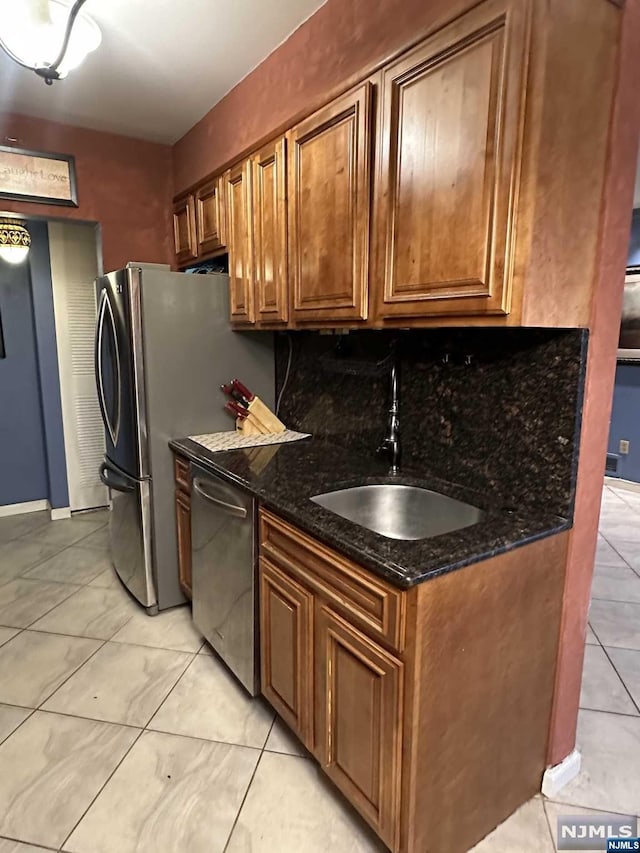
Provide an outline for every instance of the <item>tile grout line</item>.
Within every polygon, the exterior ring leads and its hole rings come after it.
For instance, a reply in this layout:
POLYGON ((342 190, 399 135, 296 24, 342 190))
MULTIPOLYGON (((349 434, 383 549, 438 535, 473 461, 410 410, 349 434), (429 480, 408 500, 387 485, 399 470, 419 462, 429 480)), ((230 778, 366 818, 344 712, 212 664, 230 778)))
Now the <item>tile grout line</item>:
POLYGON ((59 847, 50 847, 46 845, 33 845, 20 839, 15 838, 8 836, 0 836, 0 840, 8 840, 21 845, 25 845, 33 847, 36 850, 51 851, 51 853, 59 853, 59 847))
POLYGON ((192 654, 192 659, 186 667, 154 712, 144 728, 144 730, 155 731, 152 729, 148 729, 148 727, 152 722, 155 717, 167 701, 175 689, 198 657, 198 653, 192 654))
POLYGON ((618 497, 630 508, 635 512, 638 512, 632 501, 631 503, 623 494, 619 494, 626 491, 632 494, 636 494, 636 495, 640 494, 634 490, 626 489, 628 490, 621 489, 613 493, 618 497))
MULTIPOLYGON (((172 652, 178 654, 183 654, 191 656, 197 655, 200 653, 184 649, 178 649, 170 647, 151 645, 129 641, 114 640, 115 635, 121 630, 129 624, 130 619, 114 633, 111 638, 105 639, 102 637, 98 637, 80 634, 67 634, 60 632, 31 627, 21 629, 17 629, 20 633, 25 632, 43 634, 50 636, 65 637, 72 639, 77 639, 90 640, 103 643, 113 643, 119 646, 130 646, 147 649, 172 652)), ((0 646, 0 648, 10 642, 16 637, 11 637, 0 646)), ((12 627, 10 626, 0 626, 1 627, 12 627)))
MULTIPOLYGON (((113 638, 109 639, 62 634, 54 632, 38 631, 23 629, 26 631, 54 636, 65 637, 69 639, 84 639, 99 643, 98 647, 81 663, 40 703, 35 710, 46 711, 41 706, 48 701, 72 678, 77 674, 107 645, 113 642, 113 638)), ((192 660, 188 662, 178 679, 178 681, 193 661, 194 653, 176 651, 176 650, 145 646, 131 643, 124 643, 116 642, 117 647, 130 645, 136 648, 155 649, 161 651, 168 651, 183 654, 191 655, 192 660)), ((67 714, 61 712, 46 710, 47 713, 63 713, 63 715, 83 719, 91 719, 97 722, 107 722, 114 725, 126 725, 133 728, 146 729, 146 725, 140 726, 119 722, 115 723, 78 714, 67 714)), ((159 707, 152 715, 148 722, 154 717, 159 707)), ((118 628, 113 636, 122 629, 118 628)))
MULTIPOLYGON (((25 578, 25 573, 40 566, 44 563, 51 559, 58 556, 72 546, 67 545, 61 547, 59 551, 55 551, 52 553, 41 559, 36 560, 36 562, 30 564, 19 572, 16 576, 0 584, 1 587, 15 580, 25 578)), ((27 540, 17 539, 9 540, 5 543, 0 543, 0 545, 16 542, 23 542, 28 545, 27 540)), ((38 544, 45 544, 43 543, 35 543, 38 544)))
POLYGON ((39 713, 54 716, 60 716, 74 720, 83 720, 109 726, 131 729, 141 732, 145 731, 142 726, 121 722, 117 722, 76 714, 66 711, 61 711, 49 709, 39 708, 33 710, 39 713))
POLYGON ((197 653, 191 655, 191 659, 185 665, 175 682, 171 687, 169 691, 156 708, 151 714, 142 728, 145 731, 153 731, 148 729, 149 725, 177 684, 192 664, 196 658, 197 653))
MULTIPOLYGON (((77 587, 69 595, 62 599, 27 625, 22 628, 27 631, 32 626, 41 619, 50 614, 54 610, 82 590, 83 586, 79 585, 72 585, 77 587)), ((42 581, 35 581, 41 583, 46 583, 42 581)), ((71 586, 71 584, 67 584, 65 585, 71 586)), ((63 585, 61 582, 59 586, 63 585)))
MULTIPOLYGON (((37 706, 37 710, 42 710, 42 705, 46 702, 75 675, 101 650, 108 641, 105 640, 101 642, 99 646, 80 664, 37 706)), ((67 636, 65 635, 57 635, 60 636, 67 636)), ((96 642, 100 642, 98 639, 96 642)))
POLYGON ((227 853, 228 848, 238 823, 239 818, 248 796, 264 754, 264 746, 261 751, 250 779, 239 807, 225 843, 222 853, 227 853))
POLYGON ((15 628, 15 626, 5 626, 1 626, 10 630, 14 630, 17 632, 13 636, 9 638, 0 644, 0 649, 1 649, 17 637, 22 633, 29 629, 23 628, 15 628))
MULTIPOLYGON (((92 531, 92 533, 87 534, 75 542, 68 543, 41 560, 37 561, 23 571, 28 571, 39 566, 46 561, 55 557, 72 547, 78 542, 83 541, 91 535, 104 527, 109 522, 105 522, 92 531)), ((24 535, 7 540, 7 542, 23 542, 27 543, 32 536, 49 524, 54 522, 48 521, 34 530, 24 535)), ((46 542, 41 542, 37 539, 30 544, 46 545, 46 542)))
POLYGON ((556 851, 557 849, 555 839, 551 825, 551 819, 548 813, 547 808, 547 800, 542 794, 542 801, 543 811, 545 818, 550 837, 551 845, 550 851, 556 851))
POLYGON ((63 841, 58 849, 62 851, 70 838, 78 827, 89 811, 129 754, 135 745, 137 744, 144 732, 144 729, 139 729, 139 734, 132 742, 116 765, 112 771, 107 777, 88 805, 63 841))
POLYGON ((0 746, 4 743, 18 731, 33 715, 36 711, 36 709, 29 708, 22 706, 18 706, 10 705, 7 703, 1 703, 6 705, 9 707, 14 707, 29 711, 25 719, 20 722, 12 731, 3 738, 0 738, 0 746))
MULTIPOLYGON (((135 727, 120 723, 106 723, 106 721, 96 721, 111 725, 122 725, 131 728, 139 728, 139 734, 95 795, 91 802, 75 824, 58 850, 63 849, 90 809, 102 793, 109 782, 134 747, 145 733, 154 733, 167 734, 173 736, 186 737, 191 740, 212 743, 222 743, 232 746, 239 746, 256 750, 259 748, 236 744, 229 744, 223 741, 212 741, 208 739, 159 731, 147 728, 148 726, 169 697, 179 682, 198 656, 197 652, 192 654, 192 658, 147 723, 143 728, 135 727)), ((254 777, 264 751, 264 745, 261 750, 255 767, 232 828, 229 834, 229 839, 235 826, 243 804, 254 777)), ((78 719, 77 715, 65 714, 63 715, 78 719)), ((42 711, 46 713, 58 713, 51 711, 42 711)), ((270 732, 275 720, 271 724, 270 732)), ((104 645, 110 641, 104 641, 104 645)), ((268 736, 265 739, 265 745, 268 736)))
MULTIPOLYGON (((75 542, 70 542, 60 547, 60 549, 25 567, 13 580, 20 578, 26 578, 26 580, 41 580, 38 578, 31 578, 27 577, 27 573, 32 571, 47 563, 65 552, 77 546, 81 542, 93 533, 97 533, 102 527, 98 528, 75 542)), ((30 534, 26 534, 24 538, 10 539, 9 542, 23 542, 26 544, 30 542, 33 545, 46 545, 46 542, 33 541, 29 539, 30 534)), ((66 581, 51 581, 51 583, 66 583, 66 581)), ((96 549, 86 549, 89 550, 98 550, 96 549)))
POLYGON ((597 640, 600 647, 602 647, 602 643, 592 623, 589 618, 588 624, 597 640))
MULTIPOLYGON (((598 534, 602 536, 602 537, 620 558, 624 562, 625 566, 629 568, 635 575, 640 577, 640 573, 634 569, 634 568, 622 554, 618 550, 613 542, 598 528, 598 534)), ((604 567, 607 564, 600 564, 604 567)), ((640 541, 638 544, 640 551, 640 541)), ((595 564, 594 567, 595 570, 595 564)))
MULTIPOLYGON (((19 627, 22 630, 26 630, 58 606, 66 601, 73 595, 89 584, 85 583, 80 584, 63 581, 49 581, 38 578, 31 578, 25 575, 34 569, 39 567, 50 560, 58 557, 66 551, 73 547, 77 543, 70 543, 61 547, 60 549, 23 569, 20 573, 13 578, 0 585, 0 587, 4 586, 16 580, 29 580, 44 583, 56 583, 60 585, 74 586, 78 588, 68 596, 31 622, 26 626, 3 626, 13 628, 19 627)), ((41 528, 35 528, 37 530, 23 536, 6 541, 11 542, 28 542, 28 537, 41 528)), ((78 541, 85 539, 90 535, 105 526, 106 524, 101 525, 78 541)), ((42 526, 43 528, 49 522, 45 522, 42 526)), ((47 544, 45 543, 39 543, 36 539, 36 544, 47 544)), ((95 579, 93 577, 89 583, 95 579)), ((98 577, 99 572, 95 577, 98 577)))
MULTIPOLYGON (((640 654, 640 648, 634 648, 626 646, 617 646, 610 644, 606 645, 599 641, 598 641, 600 645, 604 648, 615 649, 623 651, 638 652, 636 653, 640 654)), ((615 603, 621 603, 619 602, 612 602, 615 603)))
MULTIPOLYGON (((77 544, 71 544, 58 553, 52 555, 42 562, 39 562, 29 567, 26 572, 17 577, 28 579, 39 580, 54 583, 69 583, 84 586, 88 586, 107 569, 101 569, 92 577, 87 581, 80 582, 76 581, 69 581, 31 576, 30 573, 45 566, 49 562, 62 556, 65 552, 70 551, 78 547, 77 544)), ((90 549, 84 548, 83 550, 88 551, 97 557, 101 556, 108 559, 108 552, 101 555, 97 549, 90 549)), ((109 562, 111 567, 113 565, 109 562)))
POLYGON ((591 712, 591 713, 606 714, 611 716, 622 717, 637 720, 639 719, 639 715, 636 713, 628 713, 624 712, 607 710, 599 708, 591 708, 586 706, 580 705, 579 710, 591 712))
MULTIPOLYGON (((19 629, 21 632, 27 630, 38 621, 46 616, 52 611, 65 602, 82 589, 82 586, 67 584, 64 585, 77 587, 74 591, 37 617, 27 625, 17 626, 19 625, 1 625, 4 627, 15 629, 19 629)), ((43 581, 38 581, 34 579, 34 583, 47 583, 43 581)), ((10 602, 8 606, 9 606, 16 602, 10 602)), ((6 642, 11 642, 13 637, 6 642)), ((61 582, 58 586, 63 586, 61 582)), ((15 600, 19 601, 20 599, 15 600)))
POLYGON ((587 806, 572 802, 564 802, 556 799, 543 797, 544 801, 556 805, 568 808, 575 808, 584 809, 588 811, 591 811, 597 814, 604 813, 615 815, 629 816, 629 812, 621 812, 609 809, 605 809, 595 808, 591 806, 587 806))
POLYGON ((633 705, 640 715, 640 707, 628 687, 625 680, 619 672, 617 667, 612 658, 609 654, 606 646, 603 645, 602 647, 605 654, 610 664, 618 676, 621 682, 633 705))
POLYGON ((607 602, 629 604, 640 605, 640 600, 636 601, 630 601, 627 597, 626 599, 616 598, 609 598, 597 595, 592 595, 591 600, 594 601, 603 601, 607 602))
POLYGON ((278 718, 275 712, 274 716, 266 736, 253 772, 246 790, 239 807, 225 844, 222 853, 226 853, 228 847, 238 822, 242 810, 252 785, 259 766, 266 749, 266 745, 272 732, 278 718))
MULTIPOLYGON (((33 627, 38 622, 43 619, 59 607, 65 604, 76 595, 86 589, 101 589, 108 592, 108 588, 92 587, 88 584, 70 584, 66 582, 59 582, 51 581, 48 583, 58 583, 59 585, 76 586, 77 588, 70 594, 44 613, 39 616, 32 622, 25 626, 24 630, 32 630, 41 633, 56 634, 60 636, 75 636, 86 639, 102 640, 104 638, 88 637, 81 635, 73 635, 52 631, 42 631, 33 627)), ((113 636, 133 619, 136 614, 132 612, 131 616, 120 626, 116 630, 112 636, 113 636)), ((42 583, 47 583, 47 581, 37 581, 37 578, 32 580, 42 583)))
MULTIPOLYGON (((160 729, 152 729, 129 723, 117 722, 76 714, 66 711, 60 711, 48 709, 33 709, 34 712, 55 716, 62 716, 71 719, 88 721, 110 726, 137 730, 141 733, 165 735, 171 737, 204 743, 215 744, 227 746, 259 752, 263 751, 262 747, 249 746, 244 744, 196 736, 187 734, 177 733, 160 729)), ((286 753, 272 753, 275 754, 284 754, 294 758, 304 758, 304 756, 297 756, 286 753)), ((24 706, 10 706, 22 709, 24 706)), ((273 750, 264 750, 271 754, 273 750)), ((30 710, 25 707, 24 710, 30 710)))

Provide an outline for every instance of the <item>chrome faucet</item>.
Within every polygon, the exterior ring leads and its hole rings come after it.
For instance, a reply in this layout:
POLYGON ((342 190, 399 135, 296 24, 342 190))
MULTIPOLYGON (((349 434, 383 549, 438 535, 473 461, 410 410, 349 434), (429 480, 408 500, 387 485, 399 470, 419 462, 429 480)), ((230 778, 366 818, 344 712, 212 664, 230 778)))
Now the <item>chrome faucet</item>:
POLYGON ((390 474, 396 474, 400 471, 401 457, 400 426, 399 419, 399 368, 397 358, 394 353, 390 376, 390 388, 391 404, 388 411, 387 434, 378 449, 378 454, 387 454, 390 459, 390 474))

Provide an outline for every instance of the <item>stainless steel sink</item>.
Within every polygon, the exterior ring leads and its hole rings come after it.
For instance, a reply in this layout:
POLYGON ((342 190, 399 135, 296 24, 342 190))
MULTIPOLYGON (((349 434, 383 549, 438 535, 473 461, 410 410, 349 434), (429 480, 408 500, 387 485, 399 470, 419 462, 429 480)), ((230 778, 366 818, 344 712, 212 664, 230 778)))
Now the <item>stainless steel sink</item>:
POLYGON ((433 491, 411 486, 396 484, 358 486, 316 495, 311 500, 338 515, 368 529, 390 538, 401 540, 418 540, 437 536, 473 525, 482 519, 484 512, 476 507, 433 491))

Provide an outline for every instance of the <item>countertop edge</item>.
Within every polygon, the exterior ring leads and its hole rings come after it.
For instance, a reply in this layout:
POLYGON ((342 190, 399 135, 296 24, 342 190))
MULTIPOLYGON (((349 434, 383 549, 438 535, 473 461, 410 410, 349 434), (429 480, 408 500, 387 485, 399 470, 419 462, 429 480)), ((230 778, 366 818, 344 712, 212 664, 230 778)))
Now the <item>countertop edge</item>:
POLYGON ((399 567, 395 568, 387 563, 384 564, 384 570, 363 552, 349 548, 349 545, 307 524, 277 502, 257 489, 253 488, 245 481, 214 461, 204 447, 205 455, 199 452, 198 445, 190 439, 172 439, 168 443, 172 451, 201 466, 255 498, 262 506, 278 515, 307 534, 316 538, 325 545, 332 548, 398 588, 408 589, 443 575, 477 563, 484 562, 500 555, 564 532, 573 527, 573 518, 559 518, 550 526, 544 526, 539 530, 529 533, 509 543, 481 550, 466 558, 409 575, 399 567))

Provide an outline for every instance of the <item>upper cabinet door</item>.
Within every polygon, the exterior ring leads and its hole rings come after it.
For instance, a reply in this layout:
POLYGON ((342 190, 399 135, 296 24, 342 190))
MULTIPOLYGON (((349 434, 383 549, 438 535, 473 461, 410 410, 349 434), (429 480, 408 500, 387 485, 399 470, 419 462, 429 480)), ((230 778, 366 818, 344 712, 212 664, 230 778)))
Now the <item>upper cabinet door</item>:
POLYGON ((198 189, 195 196, 198 252, 201 256, 224 248, 226 244, 224 208, 222 201, 222 182, 221 178, 215 178, 198 189))
POLYGON ((370 186, 371 108, 371 87, 369 83, 336 100, 295 127, 288 135, 289 149, 288 197, 289 205, 289 257, 294 319, 299 322, 364 320, 367 316, 370 186))
POLYGON ((253 274, 252 268, 253 256, 251 212, 251 164, 248 160, 225 172, 224 180, 226 204, 227 241, 229 253, 230 309, 232 323, 240 325, 249 324, 255 322, 253 274))
POLYGON ((288 317, 287 256, 286 143, 284 139, 279 139, 265 147, 252 158, 252 183, 254 250, 254 270, 256 318, 260 323, 285 323, 288 317))
POLYGON ((173 224, 176 261, 179 266, 197 258, 196 228, 193 195, 190 194, 175 202, 173 209, 173 224))
POLYGON ((520 169, 524 98, 529 46, 529 3, 516 0, 489 0, 446 27, 383 71, 381 140, 377 194, 378 281, 384 283, 378 298, 378 314, 385 318, 442 315, 506 315, 510 310, 515 218, 520 169))

